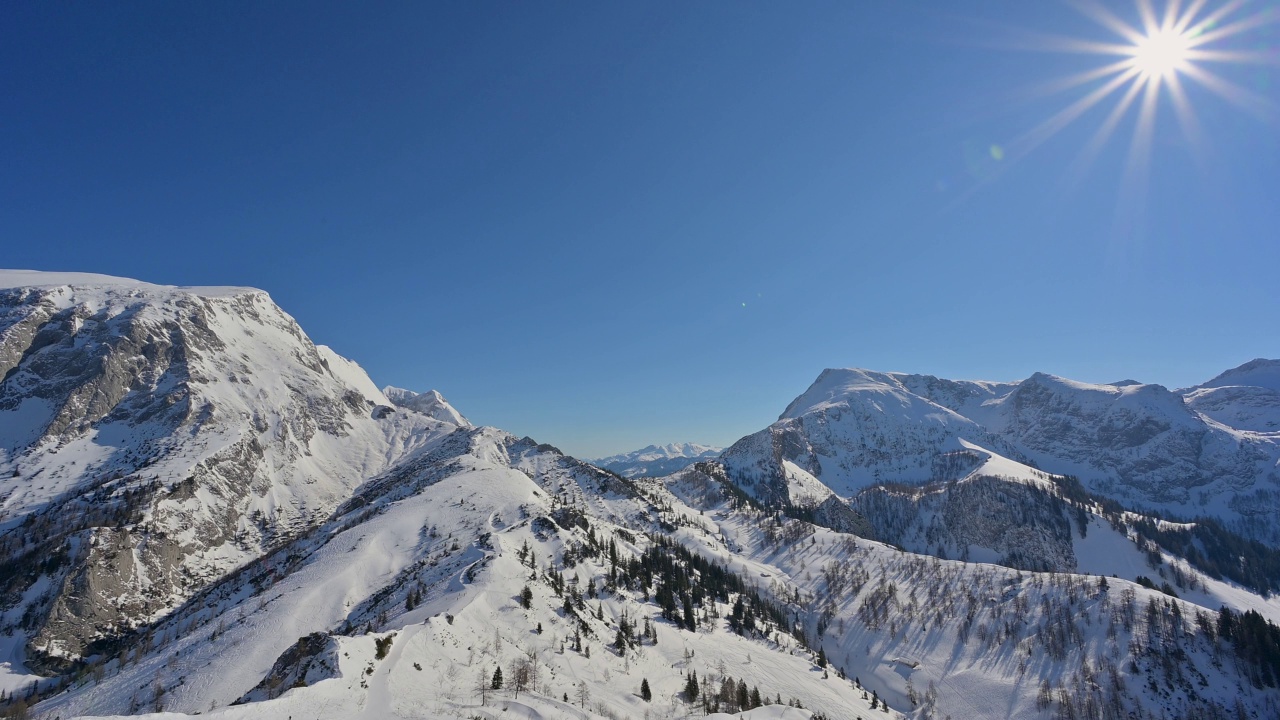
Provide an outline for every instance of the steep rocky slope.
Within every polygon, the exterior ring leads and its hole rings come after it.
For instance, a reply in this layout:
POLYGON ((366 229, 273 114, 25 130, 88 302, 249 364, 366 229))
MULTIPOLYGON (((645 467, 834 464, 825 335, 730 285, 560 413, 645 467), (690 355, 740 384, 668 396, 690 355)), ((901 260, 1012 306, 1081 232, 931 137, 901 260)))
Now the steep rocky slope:
POLYGON ((173 288, 102 276, 4 272, 0 278, 0 509, 4 632, 25 635, 27 664, 51 669, 111 643, 135 627, 159 617, 225 573, 322 520, 367 479, 454 425, 418 413, 396 412, 358 366, 317 345, 261 291, 244 288, 173 288))
MULTIPOLYGON (((0 709, 51 720, 154 712, 234 718, 567 717, 742 717, 759 720, 865 717, 1270 717, 1280 708, 1280 667, 1266 653, 1280 638, 1272 599, 1197 577, 1180 600, 1132 582, 1073 574, 1071 570, 1122 574, 1160 550, 1135 545, 1088 508, 1082 530, 1077 495, 1065 495, 1059 479, 1008 458, 1020 451, 964 414, 900 386, 864 393, 887 376, 839 377, 788 412, 795 416, 720 460, 702 461, 667 478, 630 479, 566 456, 552 446, 469 423, 437 394, 378 389, 358 366, 315 344, 259 290, 172 288, 102 277, 7 274, 1 334, 9 366, 0 389, 4 521, 0 534, 0 709), (865 538, 875 530, 828 484, 848 468, 886 476, 922 465, 947 479, 941 491, 906 485, 895 509, 910 526, 895 540, 909 550, 933 513, 983 519, 966 533, 949 528, 950 555, 1009 552, 1035 544, 1058 553, 1057 563, 1013 568, 929 557, 865 538), (855 413, 866 431, 877 412, 896 407, 910 411, 909 433, 864 439, 840 423, 855 413), (838 388, 864 394, 859 403, 840 399, 838 388), (1040 535, 1019 534, 1029 516, 1040 535)), ((957 404, 1009 394, 998 385, 952 385, 957 404)), ((1159 557, 1171 579, 1178 559, 1159 557)))
POLYGON ((411 465, 373 481, 326 524, 213 587, 138 636, 127 650, 35 707, 42 718, 156 711, 227 718, 286 717, 701 717, 717 710, 736 713, 753 703, 798 703, 824 717, 1006 718, 1076 716, 1227 717, 1274 712, 1280 697, 1253 663, 1235 657, 1231 637, 1219 636, 1208 610, 1120 580, 1016 570, 923 557, 751 506, 727 482, 690 470, 663 481, 628 481, 492 428, 461 429, 418 452, 411 465), (685 692, 692 676, 699 678, 697 696, 685 692))
POLYGON ((1266 383, 1275 379, 1275 361, 1255 361, 1203 386, 1178 392, 1133 382, 1102 385, 1079 383, 1039 373, 1018 383, 961 382, 925 376, 855 370, 827 370, 769 427, 734 444, 718 460, 736 483, 757 497, 781 497, 787 484, 784 463, 794 464, 845 498, 881 482, 920 483, 960 479, 973 469, 963 450, 967 442, 1053 473, 1077 476, 1089 490, 1142 510, 1185 517, 1209 515, 1223 520, 1232 530, 1280 546, 1280 527, 1270 520, 1280 515, 1280 434, 1266 431, 1280 407, 1280 396, 1266 383))

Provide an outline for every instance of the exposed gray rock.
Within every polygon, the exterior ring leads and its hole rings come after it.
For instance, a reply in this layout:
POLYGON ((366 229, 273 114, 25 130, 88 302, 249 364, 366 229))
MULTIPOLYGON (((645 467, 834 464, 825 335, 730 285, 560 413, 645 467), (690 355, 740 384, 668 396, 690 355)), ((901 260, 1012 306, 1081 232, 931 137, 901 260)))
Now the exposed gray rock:
MULTIPOLYGON (((0 514, 0 555, 7 566, 45 568, 40 559, 56 552, 66 560, 51 577, 48 570, 13 574, 0 597, 0 611, 23 602, 29 664, 52 668, 114 642, 176 606, 229 571, 323 521, 359 485, 450 426, 418 413, 373 417, 367 376, 353 385, 340 378, 295 321, 257 290, 169 288, 107 278, 103 283, 80 286, 47 285, 0 290, 0 496, 8 518, 0 514), (23 598, 46 575, 47 594, 23 598)), ((348 362, 344 377, 363 372, 348 362)))

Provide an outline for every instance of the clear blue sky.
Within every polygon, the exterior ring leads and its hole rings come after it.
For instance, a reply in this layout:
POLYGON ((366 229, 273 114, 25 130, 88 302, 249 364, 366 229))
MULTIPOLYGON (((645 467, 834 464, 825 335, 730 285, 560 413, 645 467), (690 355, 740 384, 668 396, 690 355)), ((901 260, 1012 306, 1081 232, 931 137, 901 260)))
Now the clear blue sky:
MULTIPOLYGON (((1027 91, 1110 61, 1090 55, 1031 52, 1033 30, 1112 42, 1109 32, 1063 4, 1020 0, 881 2, 792 2, 3 3, 0 20, 0 266, 101 272, 168 284, 244 284, 266 289, 315 339, 360 362, 378 383, 440 390, 469 417, 588 456, 679 440, 724 444, 766 425, 827 366, 857 366, 961 378, 1020 379, 1037 370, 1100 383, 1129 377, 1174 386, 1193 384, 1257 356, 1280 357, 1280 129, 1268 104, 1280 100, 1280 67, 1215 63, 1213 71, 1255 94, 1252 113, 1192 82, 1187 91, 1206 143, 1188 144, 1165 92, 1159 98, 1149 182, 1124 183, 1137 112, 1129 112, 1079 184, 1068 187, 1069 169, 1111 110, 1108 100, 1022 157, 1017 139, 1099 85, 1098 81, 1053 95, 1027 91)), ((1278 25, 1271 22, 1219 44, 1276 54, 1278 25)), ((1234 18, 1276 9, 1275 3, 1251 2, 1234 18)), ((1108 5, 1136 24, 1131 0, 1108 5)))

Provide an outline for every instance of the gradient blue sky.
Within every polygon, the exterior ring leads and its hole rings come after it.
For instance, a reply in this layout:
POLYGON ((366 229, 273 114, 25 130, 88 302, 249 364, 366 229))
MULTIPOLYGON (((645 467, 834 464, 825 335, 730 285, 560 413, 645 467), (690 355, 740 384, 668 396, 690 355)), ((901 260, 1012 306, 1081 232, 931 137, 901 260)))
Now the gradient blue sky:
MULTIPOLYGON (((1127 200, 1122 179, 1136 121, 1131 111, 1079 185, 1067 189, 1068 169, 1110 110, 1104 103, 1018 161, 991 156, 1097 85, 1047 95, 1027 91, 1108 60, 1018 49, 1038 42, 1020 30, 1111 40, 1109 33, 1064 4, 1021 0, 881 2, 49 3, 3 3, 0 18, 0 266, 109 273, 168 284, 241 284, 265 288, 315 339, 360 362, 378 383, 440 390, 469 417, 588 456, 679 440, 724 444, 766 425, 827 366, 858 366, 962 378, 1019 379, 1037 370, 1100 383, 1129 377, 1174 386, 1191 385, 1257 356, 1280 357, 1280 126, 1263 103, 1251 113, 1194 84, 1188 90, 1207 143, 1192 147, 1161 97, 1145 209, 1127 200)), ((1216 65, 1215 71, 1273 104, 1280 96, 1278 67, 1216 65)), ((1223 44, 1276 53, 1278 26, 1272 22, 1223 44)), ((1130 0, 1107 4, 1132 23, 1139 17, 1130 0)), ((1276 3, 1251 2, 1237 16, 1276 11, 1276 3)))

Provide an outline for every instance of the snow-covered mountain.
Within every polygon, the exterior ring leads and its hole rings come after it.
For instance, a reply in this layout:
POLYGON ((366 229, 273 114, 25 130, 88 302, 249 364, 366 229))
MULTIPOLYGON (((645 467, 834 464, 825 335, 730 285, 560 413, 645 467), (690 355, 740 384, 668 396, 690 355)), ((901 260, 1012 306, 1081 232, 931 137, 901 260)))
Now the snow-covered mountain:
POLYGON ((467 419, 443 398, 439 391, 431 390, 424 393, 420 393, 391 386, 385 386, 382 391, 386 398, 398 407, 414 411, 438 420, 462 427, 472 425, 467 419))
MULTIPOLYGON (((924 459, 950 481, 882 503, 906 523, 895 547, 864 537, 873 531, 831 486, 813 437, 859 449, 858 437, 837 426, 849 406, 815 394, 791 420, 724 460, 702 460, 665 478, 627 478, 494 428, 472 426, 437 394, 378 389, 356 365, 315 344, 261 291, 233 288, 172 288, 98 276, 3 273, 0 294, 0 426, 3 521, 0 534, 0 711, 48 719, 129 715, 232 718, 689 718, 797 720, 824 718, 1274 717, 1280 707, 1280 667, 1268 648, 1280 647, 1279 602, 1227 582, 1190 581, 1181 600, 1128 580, 1132 564, 1151 567, 1151 552, 1109 525, 1107 509, 1085 507, 1063 480, 1016 461, 994 433, 970 435, 977 422, 905 388, 871 398, 883 407, 910 408, 920 422, 903 452, 943 436, 948 456, 924 459), (997 553, 1030 541, 1061 551, 1062 564, 1043 572, 909 553, 949 506, 988 518, 981 528, 935 536, 958 557, 961 545, 997 553), (998 505, 1024 487, 1012 508, 1045 514, 1044 533, 1019 536, 1018 519, 998 505), (1086 527, 1063 529, 1049 508, 1086 527), (1074 574, 1080 572, 1117 572, 1112 580, 1074 574)), ((857 456, 884 472, 914 464, 869 452, 857 456)), ((1158 557, 1172 581, 1182 560, 1158 557)))
POLYGON ((6 559, 3 596, 23 599, 6 618, 6 630, 27 636, 27 664, 53 669, 166 614, 195 593, 285 539, 308 530, 349 499, 354 488, 456 425, 417 413, 398 412, 357 365, 316 344, 261 291, 245 288, 177 288, 97 275, 5 271, 0 274, 0 545, 6 559))
POLYGON ((1280 434, 1268 428, 1280 418, 1280 395, 1275 388, 1278 362, 1258 360, 1184 392, 1133 382, 1104 385, 1081 383, 1039 373, 1021 382, 999 383, 942 380, 936 377, 851 369, 827 370, 768 428, 740 440, 721 454, 720 461, 733 480, 751 495, 765 500, 784 495, 790 465, 802 470, 845 498, 881 482, 918 483, 959 479, 974 469, 965 449, 970 443, 1009 459, 1080 479, 1090 491, 1133 507, 1184 517, 1207 515, 1221 519, 1230 528, 1273 545, 1280 545, 1280 467, 1280 434))
POLYGON ((1110 708, 1121 718, 1141 707, 1163 717, 1233 712, 1236 704, 1262 716, 1276 708, 1277 692, 1241 681, 1248 671, 1221 642, 1201 629, 1215 622, 1204 610, 1123 581, 1032 573, 929 559, 738 505, 730 489, 690 473, 669 483, 619 483, 578 462, 491 429, 477 429, 427 452, 415 471, 362 496, 354 512, 291 546, 250 575, 234 579, 154 630, 188 637, 150 657, 105 669, 101 684, 86 683, 38 706, 46 715, 165 708, 228 718, 299 716, 438 717, 698 717, 706 708, 681 696, 693 672, 703 680, 699 694, 736 711, 727 679, 789 703, 793 697, 827 718, 901 716, 870 705, 882 699, 919 717, 1048 717, 1081 707, 1110 708), (707 593, 697 604, 663 610, 664 592, 680 582, 680 562, 701 560, 707 593), (741 579, 743 589, 716 596, 719 567, 741 579), (507 679, 503 691, 481 691, 500 667, 507 679), (794 613, 801 622, 789 634, 773 623, 794 613), (816 644, 831 667, 824 671, 806 644, 816 644), (241 690, 248 705, 224 707, 241 690), (509 684, 525 677, 524 695, 509 684), (336 631, 302 634, 330 624, 336 631))
POLYGON ((407 465, 370 483, 328 522, 219 583, 136 637, 133 644, 87 672, 85 679, 35 706, 43 718, 156 711, 227 718, 326 717, 690 717, 771 702, 741 718, 783 717, 784 702, 806 706, 789 717, 1049 717, 1087 707, 1121 716, 1146 710, 1160 717, 1227 717, 1237 706, 1260 717, 1280 706, 1280 692, 1250 681, 1254 666, 1234 656, 1205 609, 1120 580, 1036 573, 922 557, 741 504, 733 487, 691 470, 665 481, 624 481, 547 448, 489 428, 462 428, 420 451, 407 465), (696 673, 698 695, 685 692, 696 673))
POLYGON ((1280 434, 1280 361, 1257 359, 1224 373, 1203 384, 1180 392, 1192 409, 1209 419, 1238 430, 1275 436, 1280 434))
POLYGON ((659 477, 668 475, 699 461, 712 459, 718 456, 723 448, 709 446, 692 443, 674 443, 663 445, 650 445, 639 450, 597 459, 589 461, 598 466, 613 471, 625 477, 659 477))

